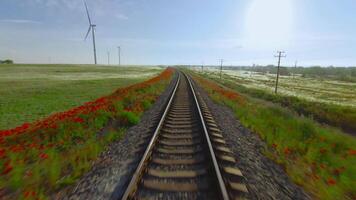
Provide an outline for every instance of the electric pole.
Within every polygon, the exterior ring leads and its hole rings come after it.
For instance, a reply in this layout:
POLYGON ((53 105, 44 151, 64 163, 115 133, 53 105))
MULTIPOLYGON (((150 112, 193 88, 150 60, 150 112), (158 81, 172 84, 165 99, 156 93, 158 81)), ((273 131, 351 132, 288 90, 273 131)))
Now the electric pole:
POLYGON ((201 67, 203 73, 204 70, 204 62, 202 62, 202 66, 201 67))
POLYGON ((118 54, 119 62, 119 66, 121 66, 121 47, 120 46, 116 47, 118 48, 118 54))
POLYGON ((222 69, 224 60, 223 59, 219 59, 220 63, 220 80, 222 77, 222 69))
POLYGON ((295 77, 295 75, 298 61, 296 60, 295 62, 293 76, 293 80, 295 77))
POLYGON ((275 55, 275 57, 278 57, 278 65, 277 72, 276 83, 275 90, 275 94, 277 94, 278 83, 279 77, 280 65, 281 57, 286 57, 286 55, 283 55, 286 53, 283 51, 277 51, 278 55, 275 55))
POLYGON ((110 53, 111 52, 107 51, 107 55, 108 65, 110 65, 110 53))

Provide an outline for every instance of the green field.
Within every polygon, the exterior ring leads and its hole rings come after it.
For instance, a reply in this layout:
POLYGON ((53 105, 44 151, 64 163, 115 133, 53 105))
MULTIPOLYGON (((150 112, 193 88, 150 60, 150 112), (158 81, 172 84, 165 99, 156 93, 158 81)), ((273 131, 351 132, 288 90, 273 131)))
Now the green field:
POLYGON ((241 93, 254 98, 266 100, 290 109, 302 116, 307 116, 319 122, 328 124, 335 127, 340 128, 347 133, 355 134, 356 128, 356 83, 323 78, 319 77, 311 78, 307 78, 299 76, 281 76, 278 95, 274 94, 275 75, 239 70, 224 70, 222 74, 222 79, 219 78, 219 72, 215 69, 210 68, 203 73, 199 72, 205 77, 216 81, 226 86, 234 89, 241 93))
POLYGON ((25 122, 31 122, 47 116, 52 113, 66 110, 72 107, 80 105, 85 102, 93 100, 101 96, 109 94, 117 88, 140 82, 156 75, 164 69, 157 67, 126 67, 104 66, 82 65, 18 65, 0 65, 0 130, 11 128, 20 125, 25 122))
MULTIPOLYGON (((279 94, 287 96, 293 96, 311 101, 335 104, 339 105, 356 107, 356 82, 338 80, 322 77, 305 77, 301 74, 296 74, 293 76, 287 76, 281 75, 279 81, 279 89, 278 87, 279 94)), ((223 70, 224 79, 228 79, 246 87, 256 89, 260 89, 273 94, 275 86, 276 74, 238 70, 230 70, 223 70)), ((219 77, 219 71, 215 68, 206 68, 205 73, 213 77, 219 77)))

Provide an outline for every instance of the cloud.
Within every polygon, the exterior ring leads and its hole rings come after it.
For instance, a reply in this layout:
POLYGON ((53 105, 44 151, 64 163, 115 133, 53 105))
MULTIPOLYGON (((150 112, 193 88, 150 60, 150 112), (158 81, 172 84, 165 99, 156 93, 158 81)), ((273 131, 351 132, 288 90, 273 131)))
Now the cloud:
POLYGON ((73 10, 83 9, 84 7, 84 1, 87 3, 90 10, 93 10, 93 8, 98 9, 109 9, 113 7, 113 5, 121 5, 128 4, 126 3, 131 1, 129 0, 114 0, 116 1, 110 0, 23 0, 30 5, 36 6, 40 5, 45 6, 51 8, 70 9, 73 10))
POLYGON ((32 5, 43 5, 47 7, 63 7, 63 6, 70 9, 76 9, 83 5, 83 0, 27 0, 28 3, 32 5))
POLYGON ((116 18, 120 20, 128 20, 129 19, 128 16, 127 16, 123 14, 116 14, 115 17, 116 18))
POLYGON ((108 45, 115 43, 122 43, 129 46, 141 47, 144 46, 148 47, 175 48, 189 48, 204 49, 208 48, 213 49, 224 49, 235 50, 245 48, 241 44, 241 40, 232 38, 233 39, 225 38, 214 39, 202 40, 167 40, 147 38, 107 38, 103 39, 102 37, 101 41, 108 45))
POLYGON ((55 10, 59 10, 67 12, 70 10, 70 12, 74 11, 79 12, 85 12, 84 5, 84 1, 87 3, 89 11, 93 18, 98 17, 106 17, 108 16, 113 17, 118 20, 129 20, 128 16, 122 13, 121 10, 128 10, 136 4, 132 3, 127 3, 131 1, 129 0, 72 0, 24 0, 27 4, 37 8, 39 6, 45 7, 52 11, 55 10))
POLYGON ((24 24, 42 24, 42 22, 32 20, 20 19, 0 19, 0 22, 9 23, 24 24))

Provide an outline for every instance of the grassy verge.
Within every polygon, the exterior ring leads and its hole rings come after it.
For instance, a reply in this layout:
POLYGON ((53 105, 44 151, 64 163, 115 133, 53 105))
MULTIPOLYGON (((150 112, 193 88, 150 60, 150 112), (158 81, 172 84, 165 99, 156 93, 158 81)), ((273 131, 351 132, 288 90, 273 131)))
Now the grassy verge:
POLYGON ((236 117, 246 127, 257 133, 267 144, 269 148, 265 150, 265 154, 280 164, 284 166, 286 171, 294 182, 302 186, 317 199, 333 200, 334 199, 356 199, 356 140, 353 136, 346 135, 336 129, 322 126, 308 118, 298 116, 288 110, 276 105, 255 100, 241 95, 237 91, 220 86, 216 83, 195 75, 194 78, 208 93, 211 98, 217 103, 224 105, 232 109, 236 117))
POLYGON ((167 69, 158 76, 145 82, 116 90, 113 94, 101 98, 64 112, 54 114, 47 118, 31 124, 26 123, 19 127, 8 130, 0 131, 0 199, 47 199, 49 195, 62 187, 73 183, 90 168, 92 163, 95 159, 105 148, 107 144, 122 137, 128 127, 138 123, 143 111, 149 109, 170 82, 173 71, 172 69, 167 69), (119 122, 120 126, 111 128, 103 134, 97 134, 102 132, 113 119, 119 122))
POLYGON ((276 95, 266 91, 259 89, 252 88, 248 88, 240 84, 233 79, 226 77, 225 76, 222 80, 214 76, 210 76, 205 73, 203 76, 221 84, 237 91, 240 93, 249 95, 249 96, 273 102, 281 105, 287 107, 296 112, 300 115, 304 115, 313 118, 322 123, 326 123, 332 126, 340 128, 349 133, 356 134, 356 108, 354 107, 332 104, 320 102, 314 102, 304 99, 292 96, 280 95, 276 95))
POLYGON ((113 92, 115 89, 143 81, 160 73, 164 69, 145 67, 119 67, 70 65, 0 65, 0 130, 14 127, 26 122, 31 122, 49 115, 56 112, 64 111, 71 108, 93 100, 99 97, 113 92))

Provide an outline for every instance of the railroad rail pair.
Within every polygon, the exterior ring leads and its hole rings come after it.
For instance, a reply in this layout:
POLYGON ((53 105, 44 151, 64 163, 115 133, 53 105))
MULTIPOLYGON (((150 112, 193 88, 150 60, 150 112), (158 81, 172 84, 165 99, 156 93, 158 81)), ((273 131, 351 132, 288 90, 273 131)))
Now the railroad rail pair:
POLYGON ((173 91, 161 118, 137 168, 121 199, 192 199, 243 199, 247 197, 248 191, 244 183, 244 179, 242 173, 236 166, 236 161, 231 151, 227 146, 221 131, 215 121, 206 104, 201 97, 195 90, 190 77, 181 72, 178 72, 178 77, 173 91))

